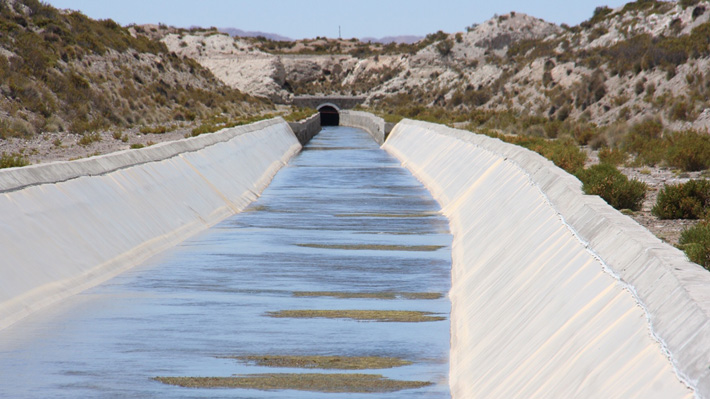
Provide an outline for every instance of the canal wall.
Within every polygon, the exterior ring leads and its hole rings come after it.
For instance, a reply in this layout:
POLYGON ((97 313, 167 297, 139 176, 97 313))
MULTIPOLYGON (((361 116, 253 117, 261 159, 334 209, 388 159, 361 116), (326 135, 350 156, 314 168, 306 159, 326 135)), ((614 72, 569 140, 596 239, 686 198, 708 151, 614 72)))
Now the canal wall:
POLYGON ((368 132, 377 143, 381 145, 384 143, 386 136, 386 125, 384 119, 375 116, 367 112, 347 110, 341 110, 339 114, 340 118, 340 125, 342 126, 355 127, 360 128, 368 132))
POLYGON ((430 190, 449 219, 453 235, 452 258, 450 385, 454 398, 485 397, 666 398, 710 396, 710 273, 688 261, 682 252, 662 242, 631 219, 610 207, 600 197, 584 195, 579 181, 539 155, 525 149, 481 135, 429 123, 404 120, 394 128, 383 148, 398 158, 430 190))
POLYGON ((315 114, 301 121, 293 122, 288 122, 289 126, 296 136, 300 144, 304 146, 316 135, 320 132, 321 128, 321 117, 319 112, 316 112, 315 114))
POLYGON ((158 144, 139 150, 129 150, 82 160, 0 170, 0 323, 0 328, 6 327, 38 309, 104 281, 193 235, 242 210, 260 194, 275 174, 302 147, 287 123, 279 118, 174 142, 158 144))

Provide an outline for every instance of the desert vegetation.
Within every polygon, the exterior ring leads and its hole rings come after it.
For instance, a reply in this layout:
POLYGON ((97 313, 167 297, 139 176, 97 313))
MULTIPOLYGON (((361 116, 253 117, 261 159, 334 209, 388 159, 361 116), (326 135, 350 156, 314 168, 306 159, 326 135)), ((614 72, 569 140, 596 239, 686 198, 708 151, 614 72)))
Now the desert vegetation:
POLYGON ((215 79, 210 72, 191 59, 182 58, 170 53, 163 43, 143 35, 131 35, 129 30, 110 20, 93 20, 78 12, 64 12, 37 0, 19 0, 14 2, 0 1, 0 24, 4 33, 0 38, 0 68, 1 90, 0 110, 7 115, 0 124, 0 138, 27 137, 46 131, 68 131, 82 135, 113 127, 126 128, 137 125, 193 120, 210 116, 216 109, 234 116, 255 113, 271 106, 265 102, 230 88, 215 79))

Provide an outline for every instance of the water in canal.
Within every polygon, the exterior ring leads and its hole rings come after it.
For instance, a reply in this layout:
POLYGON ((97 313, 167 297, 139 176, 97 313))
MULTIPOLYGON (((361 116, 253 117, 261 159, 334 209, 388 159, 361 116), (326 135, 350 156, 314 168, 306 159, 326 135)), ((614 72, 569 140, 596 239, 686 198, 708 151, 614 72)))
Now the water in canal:
POLYGON ((445 218, 438 214, 438 205, 415 179, 361 130, 343 127, 326 127, 287 167, 281 170, 261 197, 246 210, 119 277, 36 314, 0 332, 0 397, 5 398, 440 398, 450 397, 448 388, 449 304, 446 294, 450 287, 450 236, 445 218), (153 376, 229 376, 261 373, 357 373, 380 374, 390 379, 433 382, 427 387, 385 393, 318 393, 289 390, 215 389, 185 388, 154 381, 153 376), (247 355, 389 356, 412 361, 411 365, 386 369, 348 371, 265 367, 227 357, 247 355), (275 318, 268 313, 288 310, 395 310, 428 312, 445 320, 418 322, 365 321, 342 318, 275 318), (393 299, 353 297, 347 293, 384 293, 396 293, 393 299), (440 299, 412 299, 403 293, 442 293, 440 299))

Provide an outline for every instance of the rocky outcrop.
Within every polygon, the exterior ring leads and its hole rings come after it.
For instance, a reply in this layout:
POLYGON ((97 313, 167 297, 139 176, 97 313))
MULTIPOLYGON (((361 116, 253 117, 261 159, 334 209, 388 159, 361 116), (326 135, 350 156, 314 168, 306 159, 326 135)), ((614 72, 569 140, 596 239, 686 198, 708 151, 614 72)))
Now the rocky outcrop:
POLYGON ((600 7, 589 20, 575 27, 561 26, 521 13, 512 12, 468 28, 466 32, 432 34, 413 45, 386 47, 326 39, 275 46, 272 53, 255 49, 255 43, 207 32, 188 33, 180 42, 167 37, 163 40, 173 52, 194 57, 230 86, 279 102, 287 102, 291 95, 317 94, 365 95, 370 105, 383 101, 464 109, 512 110, 519 113, 563 121, 569 118, 601 124, 640 120, 648 116, 661 117, 671 129, 707 128, 703 112, 710 107, 710 79, 704 75, 710 64, 710 51, 702 40, 710 30, 710 1, 700 1, 692 5, 658 1, 637 1, 615 9, 600 7), (322 51, 318 55, 293 54, 306 49, 322 51))

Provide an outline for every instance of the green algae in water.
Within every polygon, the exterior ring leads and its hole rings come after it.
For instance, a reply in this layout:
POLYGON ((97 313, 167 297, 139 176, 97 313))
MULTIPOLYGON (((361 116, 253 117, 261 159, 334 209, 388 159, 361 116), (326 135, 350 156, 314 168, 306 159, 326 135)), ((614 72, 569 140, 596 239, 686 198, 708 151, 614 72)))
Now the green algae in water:
POLYGON ((361 321, 392 322, 425 322, 446 320, 445 317, 436 315, 430 312, 391 310, 284 310, 273 312, 267 312, 266 315, 270 317, 281 318, 321 318, 344 319, 351 319, 361 321))
POLYGON ((399 358, 370 356, 361 357, 349 356, 299 356, 277 355, 250 355, 244 356, 223 357, 225 358, 234 359, 258 366, 266 367, 320 369, 362 370, 367 369, 384 369, 411 365, 412 362, 399 358))
POLYGON ((335 214, 334 217, 359 217, 382 218, 426 218, 431 217, 440 216, 440 213, 427 212, 425 213, 409 213, 399 214, 377 213, 351 213, 335 214))
POLYGON ((318 291, 298 291, 293 293, 293 296, 298 297, 330 297, 342 299, 381 299, 386 300, 401 299, 416 300, 420 299, 425 300, 435 300, 443 297, 442 293, 426 292, 340 292, 318 291))
POLYGON ((295 244, 300 247, 324 249, 362 250, 396 251, 411 251, 426 252, 435 251, 444 247, 445 246, 433 245, 415 245, 411 246, 401 245, 373 244, 322 244, 309 243, 305 244, 295 244))
POLYGON ((155 377, 154 380, 167 384, 190 388, 232 388, 266 390, 294 390, 333 393, 376 393, 393 392, 408 389, 414 389, 432 385, 432 382, 391 380, 380 375, 370 374, 320 374, 274 373, 272 374, 259 374, 228 377, 155 377))

